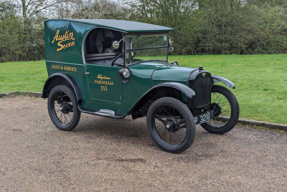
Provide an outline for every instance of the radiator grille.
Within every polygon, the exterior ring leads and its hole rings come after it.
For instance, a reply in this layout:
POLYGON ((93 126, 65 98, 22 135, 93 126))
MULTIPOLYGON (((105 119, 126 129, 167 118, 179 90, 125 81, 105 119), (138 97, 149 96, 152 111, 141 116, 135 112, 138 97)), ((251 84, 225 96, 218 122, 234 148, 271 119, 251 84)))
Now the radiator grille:
POLYGON ((196 80, 195 84, 196 90, 195 107, 198 108, 199 108, 206 105, 210 104, 211 96, 211 79, 208 77, 204 78, 201 78, 196 80))

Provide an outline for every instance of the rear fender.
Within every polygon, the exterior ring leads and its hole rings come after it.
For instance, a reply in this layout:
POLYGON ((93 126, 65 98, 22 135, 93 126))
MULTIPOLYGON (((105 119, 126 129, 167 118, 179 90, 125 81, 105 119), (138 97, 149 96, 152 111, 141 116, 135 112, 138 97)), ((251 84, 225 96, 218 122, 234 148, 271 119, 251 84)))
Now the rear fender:
POLYGON ((60 85, 66 85, 73 89, 75 93, 77 100, 78 103, 80 104, 82 101, 82 96, 81 91, 77 83, 74 79, 74 78, 69 75, 70 74, 60 73, 55 73, 52 75, 47 79, 43 88, 42 98, 46 98, 48 97, 50 92, 55 86, 60 85))

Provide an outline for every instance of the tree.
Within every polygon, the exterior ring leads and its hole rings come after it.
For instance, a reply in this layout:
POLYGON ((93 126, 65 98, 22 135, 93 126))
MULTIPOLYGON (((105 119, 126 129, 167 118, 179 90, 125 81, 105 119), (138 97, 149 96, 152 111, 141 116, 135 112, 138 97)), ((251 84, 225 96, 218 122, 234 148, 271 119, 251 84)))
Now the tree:
POLYGON ((17 17, 15 16, 17 11, 16 8, 17 8, 15 4, 6 1, 0 3, 0 61, 18 60, 17 59, 15 53, 18 47, 18 40, 19 36, 17 34, 19 30, 19 21, 17 17))
POLYGON ((181 23, 183 18, 185 20, 187 15, 191 13, 194 9, 197 3, 193 0, 138 0, 136 1, 132 1, 128 2, 130 6, 134 8, 134 10, 135 14, 139 15, 139 20, 142 20, 146 21, 150 23, 160 23, 163 25, 167 26, 174 27, 181 23))
POLYGON ((287 3, 286 0, 246 0, 246 2, 250 5, 262 6, 267 4, 273 6, 271 7, 277 6, 281 6, 285 5, 286 7, 287 3))
MULTIPOLYGON (((24 26, 24 30, 27 23, 28 19, 46 10, 56 6, 57 4, 65 2, 75 2, 80 0, 18 0, 21 6, 21 10, 24 26)), ((49 12, 52 10, 48 10, 49 12)))
POLYGON ((183 54, 188 52, 186 50, 190 49, 191 43, 189 38, 191 34, 189 34, 190 28, 194 28, 194 23, 197 25, 198 23, 196 20, 193 24, 190 20, 194 21, 194 19, 190 17, 196 9, 197 5, 197 2, 193 0, 137 0, 135 1, 129 1, 127 2, 131 10, 132 14, 130 18, 134 20, 144 22, 166 26, 174 28, 175 30, 171 35, 175 43, 174 44, 175 52, 179 54, 183 54))

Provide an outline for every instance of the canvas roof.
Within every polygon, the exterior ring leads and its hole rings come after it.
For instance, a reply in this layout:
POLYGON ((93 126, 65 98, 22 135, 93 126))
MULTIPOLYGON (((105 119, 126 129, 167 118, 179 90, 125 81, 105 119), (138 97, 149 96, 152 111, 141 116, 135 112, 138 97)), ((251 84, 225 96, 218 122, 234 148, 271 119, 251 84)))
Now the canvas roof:
MULTIPOLYGON (((128 33, 136 33, 140 32, 144 33, 153 32, 167 32, 172 31, 175 29, 162 26, 145 23, 131 21, 125 20, 118 20, 100 19, 51 19, 54 21, 67 21, 78 22, 83 23, 96 25, 97 27, 101 27, 108 28, 128 33)), ((45 22, 50 21, 52 20, 48 20, 45 22)))

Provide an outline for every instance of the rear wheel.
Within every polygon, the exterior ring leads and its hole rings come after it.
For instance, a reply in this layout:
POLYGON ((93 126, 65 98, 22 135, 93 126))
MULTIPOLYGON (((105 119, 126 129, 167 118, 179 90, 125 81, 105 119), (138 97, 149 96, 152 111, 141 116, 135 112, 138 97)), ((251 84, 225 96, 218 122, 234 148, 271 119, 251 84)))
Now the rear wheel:
POLYGON ((211 98, 211 102, 214 109, 213 118, 210 122, 202 124, 201 126, 206 130, 209 132, 216 134, 223 134, 230 131, 232 129, 233 129, 237 122, 239 117, 239 106, 237 100, 231 91, 226 88, 222 86, 216 85, 215 84, 212 88, 211 98))
POLYGON ((147 116, 147 123, 150 135, 153 140, 162 150, 173 153, 179 153, 184 151, 190 147, 193 142, 196 128, 193 116, 188 108, 185 104, 178 100, 170 97, 166 97, 157 100, 151 105, 148 111, 147 116))
POLYGON ((73 90, 67 86, 63 85, 59 85, 55 87, 51 90, 51 91, 48 98, 48 111, 51 119, 55 126, 61 130, 68 131, 74 129, 77 125, 80 119, 81 112, 79 110, 77 106, 77 102, 75 94, 73 90))

